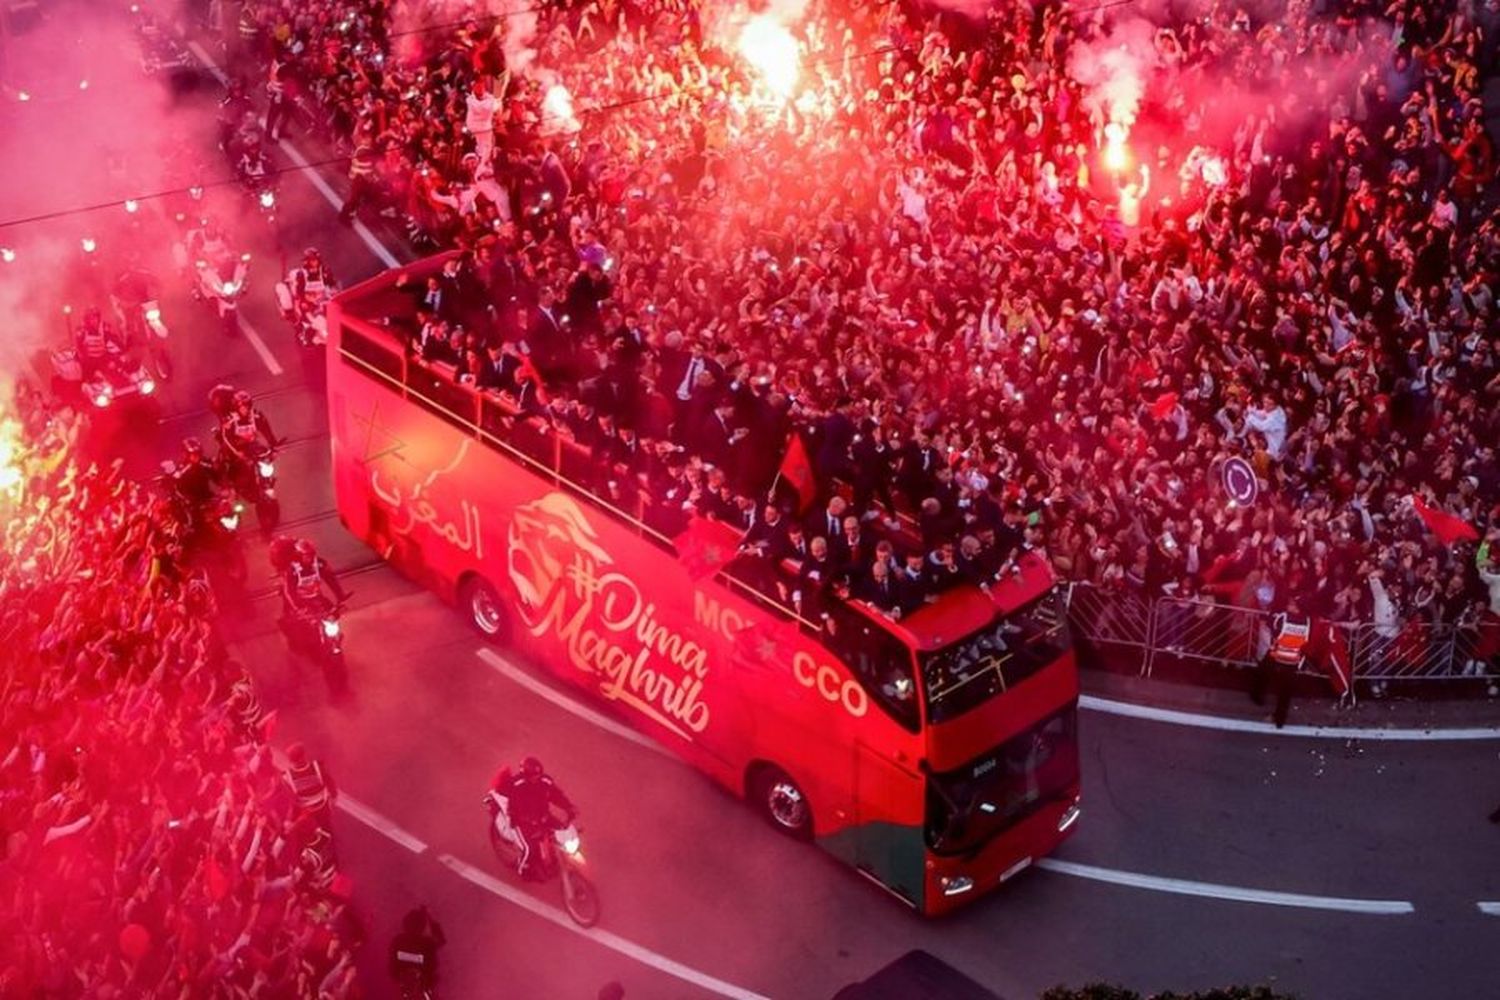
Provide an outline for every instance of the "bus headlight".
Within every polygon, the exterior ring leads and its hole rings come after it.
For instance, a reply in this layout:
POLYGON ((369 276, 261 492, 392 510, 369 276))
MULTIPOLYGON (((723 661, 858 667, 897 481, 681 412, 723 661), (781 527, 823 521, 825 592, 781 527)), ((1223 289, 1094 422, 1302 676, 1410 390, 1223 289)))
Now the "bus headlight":
POLYGON ((972 890, 974 886, 973 879, 967 876, 947 877, 939 877, 939 883, 944 896, 956 896, 972 890))
POLYGON ((1077 820, 1081 814, 1081 808, 1076 802, 1063 813, 1058 822, 1057 827, 1058 832, 1063 832, 1070 828, 1077 820))

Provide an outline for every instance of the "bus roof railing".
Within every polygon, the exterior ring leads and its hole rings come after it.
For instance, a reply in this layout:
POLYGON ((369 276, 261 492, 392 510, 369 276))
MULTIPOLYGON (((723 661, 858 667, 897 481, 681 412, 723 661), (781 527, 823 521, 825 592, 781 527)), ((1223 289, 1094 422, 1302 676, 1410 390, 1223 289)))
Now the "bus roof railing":
MULTIPOLYGON (((552 440, 550 464, 518 448, 485 425, 486 408, 498 409, 507 420, 528 419, 499 392, 458 383, 452 365, 414 358, 391 326, 415 321, 417 297, 406 287, 439 273, 460 251, 447 251, 378 274, 339 293, 333 300, 340 320, 365 338, 372 338, 401 364, 400 379, 347 349, 342 330, 330 330, 343 360, 506 455, 543 478, 574 491, 680 558, 675 541, 646 522, 641 515, 623 509, 562 472, 563 449, 588 450, 543 424, 538 431, 552 440), (411 385, 413 367, 443 379, 445 395, 465 398, 472 404, 467 415, 411 385)), ((896 622, 860 600, 850 599, 843 602, 918 651, 928 651, 964 637, 991 622, 1001 601, 966 583, 942 592, 939 600, 896 622)), ((718 582, 815 633, 824 632, 822 623, 807 618, 781 599, 720 569, 713 576, 718 582)))

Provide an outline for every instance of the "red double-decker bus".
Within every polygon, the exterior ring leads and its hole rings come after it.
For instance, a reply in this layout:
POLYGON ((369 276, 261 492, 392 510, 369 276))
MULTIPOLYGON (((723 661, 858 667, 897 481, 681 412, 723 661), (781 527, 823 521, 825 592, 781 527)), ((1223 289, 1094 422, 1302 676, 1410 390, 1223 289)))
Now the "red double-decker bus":
MULTIPOLYGON (((337 505, 343 524, 393 565, 459 606, 485 636, 521 647, 535 663, 613 706, 623 718, 746 799, 786 834, 811 839, 923 913, 940 914, 993 888, 1057 846, 1078 817, 1077 672, 1066 623, 1064 597, 1045 561, 1030 557, 989 593, 963 585, 897 622, 854 600, 834 600, 816 622, 801 618, 760 575, 741 571, 734 559, 706 573, 644 514, 599 498, 597 460, 542 417, 519 412, 509 397, 457 383, 449 366, 422 361, 406 351, 418 290, 448 257, 442 255, 378 276, 339 295, 328 308, 328 391, 337 505)), ((712 521, 707 544, 735 549, 740 532, 712 521)))

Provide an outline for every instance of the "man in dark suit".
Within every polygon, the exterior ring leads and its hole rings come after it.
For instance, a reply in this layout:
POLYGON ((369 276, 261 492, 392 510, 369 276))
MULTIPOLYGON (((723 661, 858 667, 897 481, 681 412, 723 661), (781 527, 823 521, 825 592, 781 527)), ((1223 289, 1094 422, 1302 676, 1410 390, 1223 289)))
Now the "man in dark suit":
POLYGON ((900 605, 903 616, 908 616, 925 605, 929 596, 934 592, 926 567, 926 556, 919 550, 911 550, 905 554, 903 568, 895 575, 900 597, 900 605))
POLYGON ((493 341, 486 347, 484 363, 477 378, 477 384, 479 388, 514 394, 517 389, 516 374, 522 366, 523 360, 517 348, 511 344, 493 341))
POLYGON ((856 580, 854 587, 854 595, 890 618, 900 618, 903 603, 900 589, 892 578, 888 565, 881 561, 873 561, 863 575, 856 580))
POLYGON ((565 364, 569 350, 568 339, 555 304, 554 294, 550 288, 544 286, 540 291, 537 307, 530 314, 526 335, 526 342, 530 349, 532 360, 543 373, 556 370, 565 364))
POLYGON ((806 531, 809 538, 822 536, 825 540, 841 538, 843 532, 843 519, 848 506, 842 496, 836 495, 830 498, 824 510, 813 514, 807 520, 806 531))
POLYGON ((733 424, 734 404, 728 397, 721 397, 714 405, 712 411, 695 430, 691 443, 695 451, 703 460, 727 471, 737 470, 738 466, 739 446, 749 431, 733 424))

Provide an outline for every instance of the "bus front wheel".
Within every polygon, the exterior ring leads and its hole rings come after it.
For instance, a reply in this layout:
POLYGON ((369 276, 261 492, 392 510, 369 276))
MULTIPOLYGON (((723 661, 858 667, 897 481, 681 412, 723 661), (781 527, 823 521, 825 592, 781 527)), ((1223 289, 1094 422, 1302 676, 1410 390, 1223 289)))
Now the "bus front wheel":
POLYGON ((467 578, 459 589, 460 606, 477 632, 492 643, 502 644, 509 640, 509 618, 502 598, 494 586, 482 576, 474 575, 467 578))
POLYGON ((783 833, 800 840, 812 839, 812 810, 806 794, 788 774, 773 765, 761 765, 753 773, 749 782, 752 801, 770 825, 783 833))

